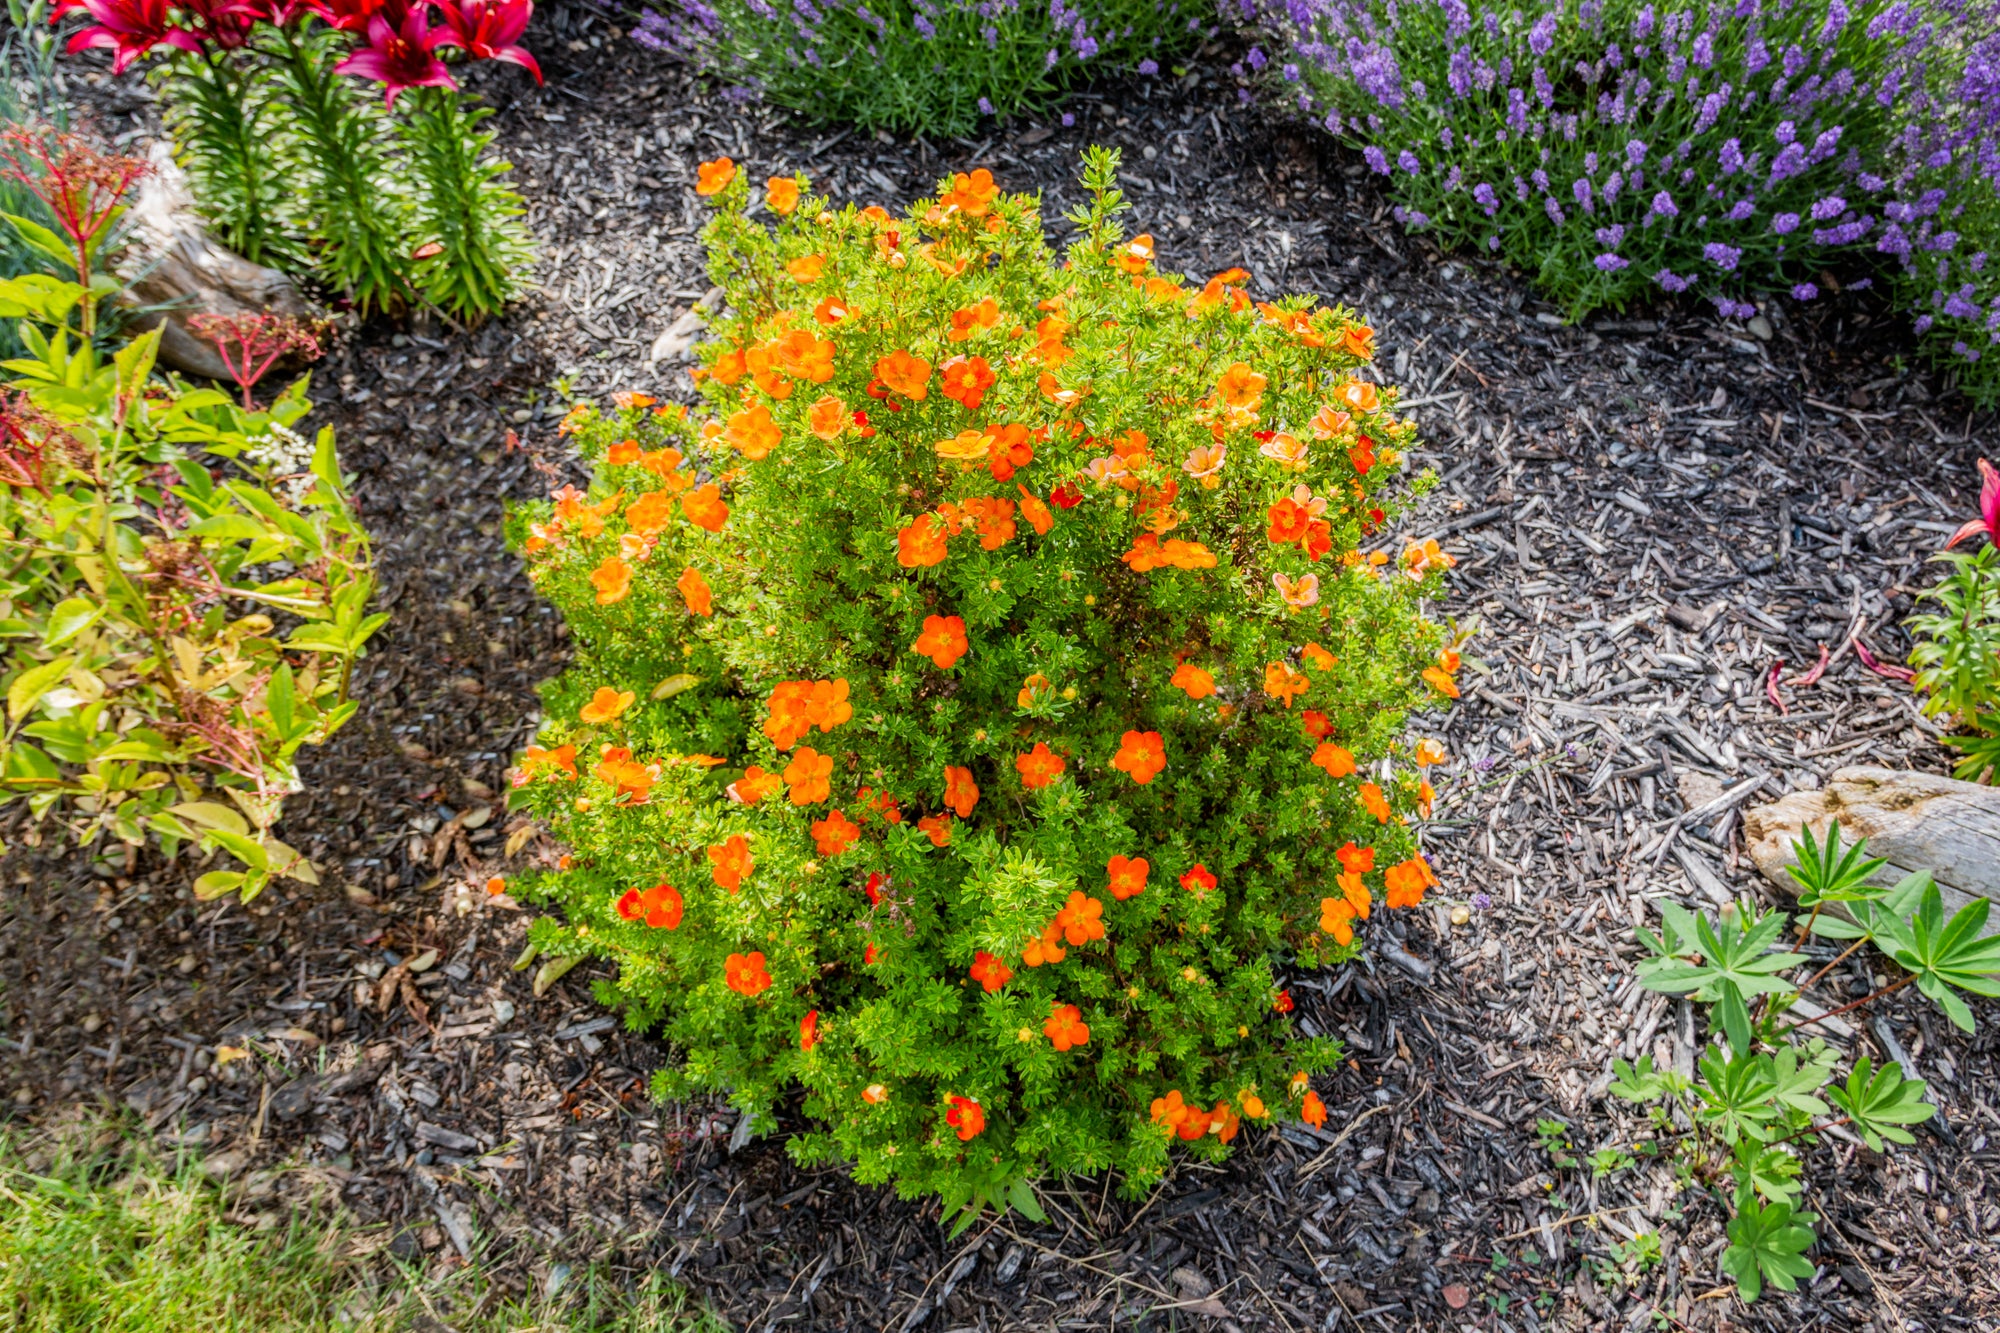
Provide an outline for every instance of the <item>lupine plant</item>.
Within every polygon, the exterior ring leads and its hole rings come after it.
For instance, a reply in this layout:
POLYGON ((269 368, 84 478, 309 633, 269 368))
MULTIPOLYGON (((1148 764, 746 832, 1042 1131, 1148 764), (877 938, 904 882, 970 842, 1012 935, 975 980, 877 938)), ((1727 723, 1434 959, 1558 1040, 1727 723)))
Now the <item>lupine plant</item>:
POLYGON ((1887 862, 1865 857, 1865 841, 1843 849, 1837 822, 1820 841, 1808 829, 1794 846, 1800 906, 1811 914, 1790 934, 1788 914, 1760 911, 1748 901, 1711 918, 1665 902, 1661 932, 1638 931, 1649 956, 1637 967, 1641 986, 1659 993, 1690 996, 1709 1011, 1713 1027, 1690 1076, 1654 1068, 1651 1056, 1614 1061, 1613 1096, 1649 1106, 1649 1135, 1627 1146, 1617 1163, 1664 1156, 1676 1165, 1683 1187, 1699 1189, 1724 1207, 1728 1243, 1719 1260, 1745 1300, 1756 1300, 1767 1283, 1787 1292, 1816 1269, 1803 1253, 1814 1243, 1816 1215, 1803 1209, 1805 1150, 1842 1128, 1875 1151, 1915 1142, 1908 1128, 1935 1115, 1924 1084, 1893 1063, 1857 1056, 1841 1079, 1842 1054, 1820 1038, 1798 1039, 1818 1019, 1790 1015, 1797 1001, 1864 946, 1873 944, 1898 977, 1821 1017, 1850 1013, 1913 985, 1957 1027, 1971 1033, 1974 1019, 1961 994, 2000 995, 2000 937, 1980 937, 1991 904, 1979 897, 1946 919, 1940 891, 1926 871, 1890 887, 1873 882, 1887 862), (1813 936, 1845 943, 1846 948, 1799 981, 1786 976, 1814 963, 1795 947, 1813 936))
POLYGON ((1990 0, 1548 0, 1524 8, 1479 0, 1238 0, 1238 13, 1278 38, 1278 58, 1253 48, 1243 69, 1330 131, 1356 144, 1394 197, 1398 220, 1452 245, 1497 253, 1526 271, 1573 316, 1657 295, 1690 292, 1731 317, 1749 317, 1765 297, 1811 302, 1832 286, 1865 287, 1892 256, 1900 297, 1924 333, 1950 340, 1950 354, 1969 366, 2000 325, 2000 294, 1985 260, 2000 231, 1993 190, 2000 158, 2000 89, 1990 0))
POLYGON ((240 867, 208 869, 194 884, 200 896, 256 895, 276 876, 312 881, 315 868, 273 833, 285 796, 298 789, 297 750, 325 739, 356 711, 347 691, 352 662, 386 617, 365 610, 373 585, 366 540, 344 491, 329 430, 308 442, 290 429, 311 408, 301 379, 264 412, 236 406, 224 393, 151 378, 158 330, 123 345, 107 363, 87 334, 91 307, 105 297, 92 268, 93 237, 115 226, 121 203, 98 192, 103 181, 131 181, 145 166, 57 136, 32 179, 64 233, 51 256, 72 255, 72 279, 32 275, 0 281, 0 317, 15 319, 30 354, 3 363, 13 381, 0 391, 0 666, 7 708, 0 748, 0 802, 26 802, 32 843, 54 823, 87 847, 107 839, 133 848, 156 839, 171 856, 185 846, 228 851, 240 867))
POLYGON ((813 116, 876 128, 947 134, 968 134, 979 121, 1040 105, 1067 84, 1099 72, 1134 71, 1147 77, 1214 30, 1212 6, 1192 0, 873 0, 661 0, 661 10, 646 7, 631 30, 634 41, 735 81, 743 92, 813 116))
POLYGON ((1965 780, 2000 781, 2000 470, 1982 458, 1979 465, 1982 482, 1979 516, 1966 522, 1934 559, 1950 568, 1942 581, 1918 595, 1932 607, 1912 617, 1909 623, 1916 641, 1911 658, 1915 688, 1927 694, 1925 713, 1951 721, 1961 734, 1947 736, 1944 743, 1962 754, 1955 774, 1965 780), (1986 544, 1971 552, 1953 550, 1960 542, 1985 536, 1986 544))
POLYGON ((156 0, 72 0, 92 21, 71 38, 69 49, 108 48, 119 71, 154 50, 168 53, 157 70, 168 118, 202 206, 223 241, 251 259, 291 267, 310 266, 326 285, 365 310, 399 311, 420 300, 455 318, 474 322, 498 311, 513 294, 531 253, 517 196, 500 181, 510 167, 490 154, 492 136, 476 128, 491 110, 468 106, 442 52, 462 61, 498 60, 520 65, 541 79, 534 57, 518 43, 532 12, 531 0, 189 0, 170 7, 156 0), (368 96, 370 83, 385 93, 380 108, 368 96))
POLYGON ((1058 265, 1031 197, 1003 194, 985 171, 957 175, 905 217, 809 198, 799 179, 771 178, 760 193, 774 229, 750 221, 747 175, 728 159, 701 164, 699 188, 720 206, 704 237, 730 312, 704 351, 695 413, 633 394, 575 408, 565 424, 595 479, 511 516, 532 579, 577 631, 576 664, 546 690, 548 723, 515 774, 516 798, 549 822, 572 854, 512 890, 565 912, 534 923, 532 945, 555 958, 601 955, 620 969, 602 993, 686 1054, 654 1084, 662 1097, 722 1089, 762 1127, 794 1086, 816 1128, 791 1144, 802 1160, 850 1159, 858 1179, 941 1196, 965 1222, 986 1202, 1033 1206, 1025 1182, 1045 1171, 1119 1169, 1134 1192, 1160 1179, 1173 1143, 1214 1160, 1245 1123, 1326 1116, 1310 1078, 1338 1058, 1338 1043, 1297 1034, 1276 968, 1350 958, 1372 912, 1414 906, 1435 878, 1414 839, 1442 746, 1404 737, 1406 715, 1456 696, 1457 640, 1422 615, 1450 560, 1432 542, 1395 549, 1381 534, 1412 497, 1402 458, 1414 435, 1370 372, 1372 333, 1345 309, 1250 301, 1241 269, 1192 285, 1153 269, 1151 237, 1121 233, 1113 153, 1088 157, 1078 238, 1058 265))

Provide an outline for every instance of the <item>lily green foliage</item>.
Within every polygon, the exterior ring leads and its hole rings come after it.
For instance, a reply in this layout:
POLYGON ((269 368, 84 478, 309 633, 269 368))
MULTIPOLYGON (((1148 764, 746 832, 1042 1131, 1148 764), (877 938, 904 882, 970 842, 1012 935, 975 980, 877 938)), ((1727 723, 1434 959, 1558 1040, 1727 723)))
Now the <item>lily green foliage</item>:
POLYGON ((1037 201, 963 174, 902 218, 766 187, 774 228, 751 221, 743 172, 725 160, 701 168, 720 209, 704 238, 730 313, 712 328, 696 412, 634 396, 576 408, 567 424, 594 481, 513 515, 533 580, 576 630, 575 666, 546 689, 547 723, 517 777, 518 795, 573 851, 565 866, 513 889, 564 911, 533 926, 540 949, 613 959, 619 976, 600 993, 683 1054, 654 1084, 662 1097, 722 1089, 764 1128, 798 1087, 811 1129, 791 1142, 801 1160, 852 1160, 857 1179, 942 1195, 948 1213, 1033 1198, 1019 1183, 1052 1172, 1117 1170, 1134 1193, 1160 1180, 1173 1147, 1218 1160, 1241 1125, 1323 1114, 1308 1077, 1339 1059, 1339 1043, 1296 1032, 1275 969, 1347 960, 1369 928, 1356 911, 1415 904, 1429 879, 1410 825, 1429 797, 1421 765, 1443 756, 1404 738, 1407 716, 1456 692, 1446 631, 1425 619, 1441 556, 1376 536, 1413 495, 1400 456, 1413 434, 1368 370, 1368 333, 1347 310, 1249 302, 1228 273, 1205 285, 1155 271, 1148 239, 1122 233, 1113 154, 1093 153, 1067 258, 1046 248, 1037 201))
POLYGON ((228 852, 241 866, 202 874, 197 893, 256 895, 275 875, 313 882, 313 865, 273 834, 284 796, 298 789, 297 751, 324 740, 355 713, 347 685, 353 661, 386 617, 365 610, 373 585, 367 539, 354 516, 327 429, 310 442, 291 429, 311 407, 301 378, 264 411, 245 411, 220 392, 152 378, 157 330, 103 358, 70 321, 94 297, 75 283, 33 275, 0 283, 0 317, 15 318, 30 355, 4 362, 13 387, 0 391, 0 681, 6 692, 6 726, 0 738, 0 800, 26 802, 36 821, 32 841, 54 822, 85 846, 106 837, 133 846, 156 837, 170 856, 187 843, 228 852))
MULTIPOLYGON (((1785 1020, 1800 998, 1800 984, 1785 976, 1811 960, 1784 944, 1811 936, 1849 944, 1834 964, 1870 943, 1903 974, 1867 1000, 1913 985, 1958 1026, 1971 1032, 1972 1013, 1959 994, 2000 995, 2000 938, 1980 939, 1989 904, 1979 898, 1946 919, 1940 890, 1926 871, 1889 886, 1874 882, 1885 861, 1865 857, 1865 841, 1844 848, 1837 822, 1821 841, 1808 828, 1794 846, 1800 904, 1813 910, 1793 936, 1789 914, 1759 911, 1747 903, 1712 918, 1666 902, 1661 932, 1637 932, 1650 955, 1637 967, 1641 985, 1656 992, 1688 995, 1708 1007, 1724 1039, 1702 1051, 1692 1078, 1654 1067, 1651 1056, 1614 1062, 1613 1096, 1652 1105, 1654 1140, 1640 1146, 1648 1155, 1672 1147, 1687 1179, 1712 1184, 1732 1215, 1722 1264, 1746 1299, 1755 1300, 1766 1282, 1788 1291, 1814 1268, 1802 1255, 1813 1244, 1815 1215, 1798 1209, 1804 1187, 1800 1150, 1837 1124, 1856 1134, 1874 1151, 1915 1142, 1908 1128, 1936 1114, 1922 1081, 1906 1077, 1901 1066, 1858 1055, 1840 1079, 1841 1053, 1818 1036, 1801 1043, 1792 1034, 1812 1020, 1785 1020)), ((1831 962, 1806 985, 1834 970, 1831 962)))
POLYGON ((1926 715, 1945 719, 1960 732, 1943 740, 1962 756, 1954 771, 1962 780, 1992 782, 2000 779, 2000 547, 1988 544, 1974 551, 1943 551, 1932 558, 1949 566, 1943 579, 1918 594, 1926 608, 1910 618, 1909 627, 1916 642, 1909 660, 1917 672, 1913 686, 1925 696, 1922 706, 1926 715))

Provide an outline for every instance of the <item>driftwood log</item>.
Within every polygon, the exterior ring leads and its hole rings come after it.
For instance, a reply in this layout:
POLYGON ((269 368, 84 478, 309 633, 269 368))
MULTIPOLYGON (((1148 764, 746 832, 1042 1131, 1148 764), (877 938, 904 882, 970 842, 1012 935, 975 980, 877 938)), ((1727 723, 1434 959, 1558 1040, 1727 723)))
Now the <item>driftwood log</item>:
MULTIPOLYGON (((2000 789, 1921 772, 1858 767, 1838 770, 1822 791, 1792 793, 1773 804, 1752 808, 1743 819, 1747 850, 1765 875, 1789 893, 1797 890, 1787 868, 1795 863, 1791 844, 1807 826, 1821 839, 1835 819, 1841 824, 1843 846, 1867 837, 1869 855, 1887 858, 1889 865, 1876 878, 1890 884, 1915 871, 1930 870, 1940 888, 1948 916, 1976 896, 2000 901, 2000 789)), ((2000 911, 1989 918, 1985 934, 2000 933, 2000 911)))
POLYGON ((139 311, 132 322, 141 331, 164 324, 159 353, 160 362, 189 374, 226 381, 231 377, 213 344, 194 335, 187 327, 189 317, 204 313, 228 315, 266 311, 308 320, 314 312, 290 277, 279 270, 256 264, 223 247, 208 235, 182 172, 163 143, 155 143, 149 155, 153 170, 141 182, 129 212, 130 242, 120 269, 126 285, 119 301, 139 311))

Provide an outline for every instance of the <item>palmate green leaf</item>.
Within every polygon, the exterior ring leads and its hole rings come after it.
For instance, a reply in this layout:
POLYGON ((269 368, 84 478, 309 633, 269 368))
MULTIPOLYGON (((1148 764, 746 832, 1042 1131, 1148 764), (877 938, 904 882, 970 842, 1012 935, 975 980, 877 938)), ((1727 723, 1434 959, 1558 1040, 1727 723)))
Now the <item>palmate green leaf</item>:
POLYGON ((1959 989, 1986 997, 2000 994, 2000 937, 1979 937, 1990 910, 1989 900, 1976 896, 1946 922, 1940 890, 1931 883, 1924 890, 1917 910, 1910 920, 1908 938, 1889 951, 1894 959, 1917 976, 1917 988, 1935 1003, 1964 1032, 1974 1031, 1972 1011, 1956 993, 1959 989))
POLYGON ((1797 1279, 1811 1276, 1816 1266, 1802 1256, 1817 1239, 1810 1225, 1818 1220, 1815 1214, 1796 1212, 1790 1203, 1775 1201, 1763 1203, 1750 1191, 1740 1191, 1736 1200, 1737 1212, 1726 1227, 1730 1243, 1722 1255, 1722 1268, 1734 1278, 1745 1301, 1756 1301, 1767 1281, 1782 1291, 1794 1290, 1797 1279))
POLYGON ((1824 842, 1817 842, 1809 825, 1801 829, 1801 837, 1792 844, 1796 862, 1787 871, 1800 888, 1799 901, 1802 907, 1810 908, 1826 902, 1846 902, 1880 895, 1881 889, 1868 883, 1869 879, 1888 862, 1885 858, 1864 859, 1866 838, 1842 850, 1840 823, 1836 820, 1829 825, 1824 842))
POLYGON ((1770 951, 1789 921, 1782 913, 1755 913, 1749 907, 1727 914, 1719 926, 1705 915, 1697 916, 1676 903, 1661 904, 1665 935, 1657 937, 1640 932, 1653 954, 1636 968, 1643 987, 1668 994, 1693 993, 1696 999, 1716 1006, 1717 1018, 1737 1052, 1749 1051, 1752 1038, 1747 1000, 1762 994, 1786 994, 1796 989, 1790 981, 1774 975, 1808 960, 1804 954, 1770 951))
POLYGON ((1694 1086, 1697 1116, 1726 1143, 1733 1145, 1745 1137, 1761 1142, 1769 1139, 1780 1116, 1775 1066, 1768 1058, 1748 1053, 1723 1054, 1712 1049, 1698 1062, 1700 1077, 1694 1086))
POLYGON ((1739 1190, 1751 1190, 1764 1199, 1783 1202, 1796 1206, 1800 1187, 1801 1163, 1797 1156, 1782 1146, 1767 1146, 1751 1138, 1744 1138, 1735 1145, 1730 1168, 1739 1190))
POLYGON ((1837 1084, 1828 1090, 1828 1097, 1841 1109, 1872 1151, 1883 1152, 1883 1140, 1907 1145, 1915 1142, 1914 1136, 1900 1126, 1922 1123, 1934 1117, 1937 1109, 1925 1099, 1927 1087, 1924 1081, 1905 1078, 1901 1067, 1894 1061, 1885 1062, 1877 1071, 1868 1056, 1858 1058, 1844 1086, 1837 1084))

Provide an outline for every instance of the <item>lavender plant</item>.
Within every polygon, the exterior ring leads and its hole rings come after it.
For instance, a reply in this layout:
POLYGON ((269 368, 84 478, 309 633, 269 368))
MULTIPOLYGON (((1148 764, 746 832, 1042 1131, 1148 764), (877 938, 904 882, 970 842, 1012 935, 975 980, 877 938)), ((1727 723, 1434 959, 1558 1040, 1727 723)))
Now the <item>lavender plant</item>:
POLYGON ((1908 4, 1849 6, 1842 0, 1555 0, 1533 10, 1466 0, 1239 0, 1243 14, 1276 31, 1294 48, 1289 60, 1273 71, 1259 49, 1249 57, 1330 131, 1360 143, 1372 169, 1388 178, 1399 220, 1451 244, 1486 248, 1530 272, 1574 317, 1660 292, 1696 291, 1730 316, 1755 313, 1746 295, 1779 288, 1804 301, 1818 296, 1829 264, 1875 243, 1891 188, 1882 167, 1894 136, 1901 47, 1918 18, 1908 4))
POLYGON ((1200 0, 876 0, 872 6, 864 0, 663 0, 664 13, 647 6, 632 29, 634 41, 737 82, 744 94, 820 118, 915 132, 965 134, 983 117, 1002 116, 1043 103, 1065 86, 1092 73, 1133 70, 1147 77, 1212 30, 1213 10, 1200 0))

